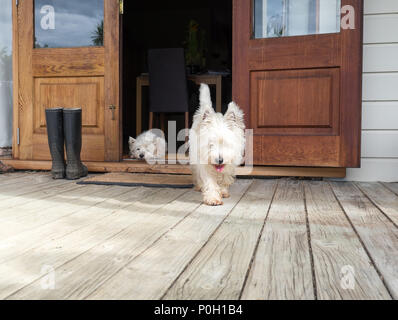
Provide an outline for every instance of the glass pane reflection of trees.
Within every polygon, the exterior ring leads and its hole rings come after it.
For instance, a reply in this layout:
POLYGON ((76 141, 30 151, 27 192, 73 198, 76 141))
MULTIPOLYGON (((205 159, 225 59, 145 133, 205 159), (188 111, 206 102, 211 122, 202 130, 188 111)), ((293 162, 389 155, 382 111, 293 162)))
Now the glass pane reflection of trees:
POLYGON ((294 36, 329 33, 338 33, 340 29, 340 12, 341 0, 254 0, 254 38, 265 38, 294 36))
POLYGON ((12 7, 13 1, 1 1, 2 6, 0 12, 0 155, 4 155, 4 148, 8 148, 11 147, 12 139, 12 7))
POLYGON ((35 0, 35 48, 62 48, 71 47, 102 46, 103 44, 104 8, 104 0, 43 0, 35 0))

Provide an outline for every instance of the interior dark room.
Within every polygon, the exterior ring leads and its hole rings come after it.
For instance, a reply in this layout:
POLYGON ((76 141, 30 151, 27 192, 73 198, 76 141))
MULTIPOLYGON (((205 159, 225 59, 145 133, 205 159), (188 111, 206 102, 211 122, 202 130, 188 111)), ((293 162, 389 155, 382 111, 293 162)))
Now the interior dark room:
MULTIPOLYGON (((148 74, 148 50, 163 48, 184 48, 187 75, 192 74, 215 74, 222 75, 222 109, 224 113, 227 105, 231 101, 232 93, 232 0, 204 0, 200 1, 184 0, 163 1, 157 0, 150 1, 125 1, 122 29, 123 53, 122 61, 123 87, 123 130, 124 154, 128 154, 128 136, 136 137, 137 133, 136 119, 137 97, 137 77, 148 74)), ((149 114, 148 109, 149 90, 147 86, 142 86, 142 115, 141 119, 142 131, 148 129, 149 114)), ((189 115, 191 120, 198 103, 198 85, 191 81, 189 88, 189 115)), ((177 131, 184 128, 184 114, 166 114, 166 120, 177 120, 177 131)), ((216 86, 210 86, 214 104, 216 95, 216 86)), ((159 127, 159 122, 155 122, 154 127, 159 127)))

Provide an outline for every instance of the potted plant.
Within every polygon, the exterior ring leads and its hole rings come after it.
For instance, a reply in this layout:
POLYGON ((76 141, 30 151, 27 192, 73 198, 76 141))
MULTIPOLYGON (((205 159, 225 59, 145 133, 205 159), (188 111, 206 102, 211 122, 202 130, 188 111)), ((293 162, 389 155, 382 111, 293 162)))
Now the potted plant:
POLYGON ((186 64, 190 74, 194 74, 200 72, 204 68, 206 64, 205 51, 205 30, 199 30, 199 24, 194 20, 190 20, 187 31, 186 41, 184 42, 186 59, 186 64))

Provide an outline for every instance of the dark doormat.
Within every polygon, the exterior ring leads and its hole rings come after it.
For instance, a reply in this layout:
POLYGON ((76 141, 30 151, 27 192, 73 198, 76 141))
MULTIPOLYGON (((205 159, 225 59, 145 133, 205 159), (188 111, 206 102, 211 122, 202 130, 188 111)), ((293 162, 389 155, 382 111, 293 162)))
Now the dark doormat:
POLYGON ((159 174, 144 174, 140 173, 136 174, 132 173, 107 173, 104 174, 92 176, 82 181, 78 182, 78 184, 110 185, 125 186, 142 186, 146 187, 167 188, 193 188, 192 175, 181 175, 159 174))

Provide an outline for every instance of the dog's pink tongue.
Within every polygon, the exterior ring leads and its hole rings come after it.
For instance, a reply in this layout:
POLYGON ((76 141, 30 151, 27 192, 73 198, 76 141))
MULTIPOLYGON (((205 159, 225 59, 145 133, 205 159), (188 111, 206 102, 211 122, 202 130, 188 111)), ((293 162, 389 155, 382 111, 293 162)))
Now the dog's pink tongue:
POLYGON ((224 165, 215 165, 215 168, 217 172, 222 172, 224 168, 224 165))

